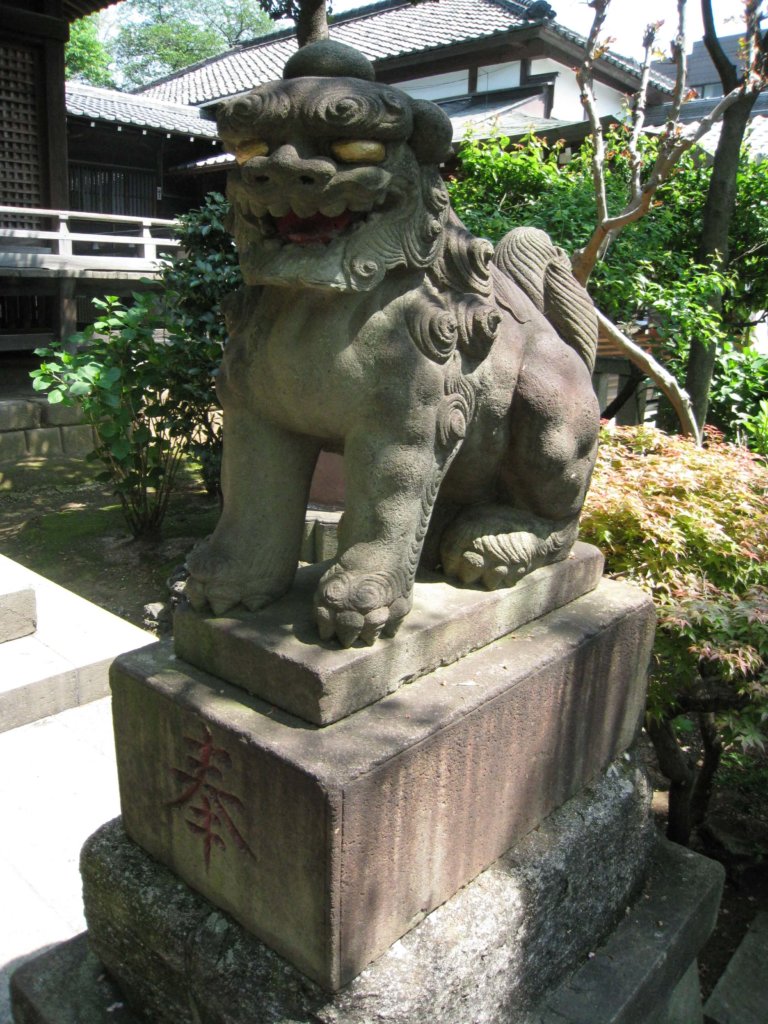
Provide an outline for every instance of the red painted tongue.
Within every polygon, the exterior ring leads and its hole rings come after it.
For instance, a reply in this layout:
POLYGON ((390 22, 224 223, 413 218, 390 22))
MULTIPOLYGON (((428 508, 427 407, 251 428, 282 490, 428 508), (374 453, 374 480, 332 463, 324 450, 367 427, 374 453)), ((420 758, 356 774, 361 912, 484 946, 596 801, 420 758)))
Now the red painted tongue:
POLYGON ((351 211, 345 211, 335 217, 329 217, 321 213, 317 213, 307 218, 301 218, 292 211, 284 216, 275 219, 276 228, 280 236, 296 244, 303 245, 320 242, 326 244, 347 227, 352 219, 351 211))

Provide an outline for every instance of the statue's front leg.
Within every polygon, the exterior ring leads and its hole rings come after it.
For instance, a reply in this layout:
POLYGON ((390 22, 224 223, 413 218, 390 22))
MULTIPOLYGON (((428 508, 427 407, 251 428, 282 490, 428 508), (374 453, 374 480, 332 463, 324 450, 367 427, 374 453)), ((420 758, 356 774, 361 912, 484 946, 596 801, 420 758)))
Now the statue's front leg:
POLYGON ((316 597, 316 611, 319 633, 324 640, 336 636, 345 647, 359 639, 371 645, 380 634, 393 635, 410 609, 415 573, 438 487, 454 452, 436 453, 434 432, 419 440, 406 441, 382 430, 360 431, 345 443, 346 509, 339 528, 339 549, 335 562, 320 581, 316 597))
POLYGON ((200 611, 208 605, 218 616, 240 603, 253 610, 271 603, 290 588, 298 563, 309 488, 319 449, 318 441, 291 433, 243 409, 236 409, 225 414, 222 472, 223 512, 214 533, 195 547, 187 562, 190 573, 186 591, 191 604, 200 611))

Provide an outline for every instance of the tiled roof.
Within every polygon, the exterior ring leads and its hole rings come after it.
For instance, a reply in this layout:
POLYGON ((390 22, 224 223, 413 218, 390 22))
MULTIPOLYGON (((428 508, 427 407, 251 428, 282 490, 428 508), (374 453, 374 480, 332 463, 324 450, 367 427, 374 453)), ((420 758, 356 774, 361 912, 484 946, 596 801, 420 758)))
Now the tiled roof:
POLYGON ((450 117, 453 128, 453 143, 460 143, 468 133, 477 138, 487 138, 495 132, 512 138, 516 138, 534 131, 541 133, 565 127, 569 122, 544 117, 525 108, 531 99, 496 99, 490 98, 472 102, 449 102, 440 104, 450 117))
POLYGON ((65 0, 62 4, 62 11, 64 15, 70 22, 81 18, 113 4, 116 0, 65 0))
MULTIPOLYGON (((768 160, 768 93, 763 92, 758 97, 752 109, 750 120, 745 135, 745 143, 750 154, 756 160, 768 160)), ((685 103, 681 111, 681 121, 687 129, 694 130, 703 118, 709 114, 720 101, 721 97, 694 99, 685 103)), ((670 108, 669 104, 649 109, 646 120, 650 131, 661 131, 670 108)), ((698 145, 707 153, 714 155, 721 132, 722 122, 718 122, 700 139, 698 145)))
MULTIPOLYGON (((448 46, 496 36, 537 23, 526 19, 525 12, 532 0, 430 0, 415 5, 403 0, 383 0, 383 2, 342 15, 330 27, 330 37, 355 47, 373 62, 411 54, 424 53, 448 46)), ((280 78, 286 59, 297 49, 293 30, 282 30, 256 40, 252 43, 207 60, 143 88, 141 95, 179 103, 204 104, 247 91, 259 83, 280 78)), ((603 60, 624 72, 639 76, 639 66, 633 61, 609 53, 603 60)), ((585 38, 552 22, 546 27, 568 42, 584 46, 585 38)), ((663 76, 655 75, 654 84, 663 88, 671 86, 663 76)))
POLYGON ((175 103, 159 102, 155 99, 86 85, 69 80, 66 84, 66 105, 68 115, 103 122, 111 122, 202 138, 214 138, 218 135, 215 122, 205 119, 198 108, 175 103))

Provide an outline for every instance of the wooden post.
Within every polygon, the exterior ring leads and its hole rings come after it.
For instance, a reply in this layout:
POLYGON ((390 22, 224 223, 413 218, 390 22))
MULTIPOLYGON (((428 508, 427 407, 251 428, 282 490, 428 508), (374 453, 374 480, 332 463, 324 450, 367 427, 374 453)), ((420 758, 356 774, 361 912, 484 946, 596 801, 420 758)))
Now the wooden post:
POLYGON ((71 277, 64 277, 59 279, 58 300, 57 334, 60 342, 65 342, 77 331, 77 302, 75 292, 75 279, 71 277))

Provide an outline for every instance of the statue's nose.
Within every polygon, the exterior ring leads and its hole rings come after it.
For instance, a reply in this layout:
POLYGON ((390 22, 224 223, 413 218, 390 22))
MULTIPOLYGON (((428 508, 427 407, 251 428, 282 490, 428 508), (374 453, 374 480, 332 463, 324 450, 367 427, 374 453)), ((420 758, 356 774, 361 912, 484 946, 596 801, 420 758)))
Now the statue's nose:
POLYGON ((294 146, 287 144, 278 148, 268 157, 253 158, 243 169, 243 177, 247 184, 254 186, 276 186, 281 187, 301 185, 306 186, 323 187, 329 182, 335 172, 335 166, 331 161, 320 158, 302 158, 294 146))

